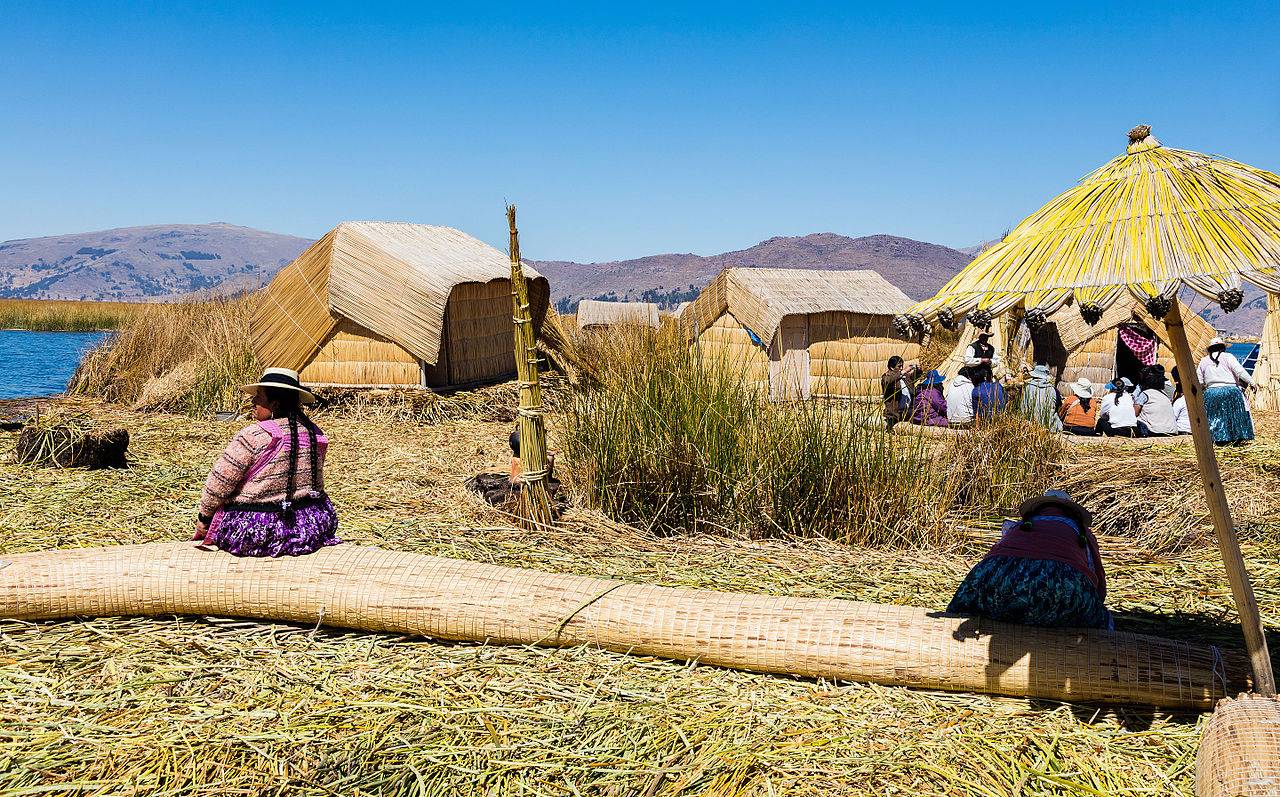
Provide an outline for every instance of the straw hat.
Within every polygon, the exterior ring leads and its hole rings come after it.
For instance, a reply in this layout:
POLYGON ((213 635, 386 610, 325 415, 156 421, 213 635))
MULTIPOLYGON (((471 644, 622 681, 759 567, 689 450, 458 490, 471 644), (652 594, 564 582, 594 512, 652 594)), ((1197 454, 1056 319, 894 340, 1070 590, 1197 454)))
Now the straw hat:
POLYGON ((1066 491, 1053 489, 1048 489, 1041 495, 1028 499, 1021 504, 1018 510, 1020 516, 1025 518, 1034 515, 1046 506, 1057 506, 1065 510, 1086 528, 1092 525, 1092 514, 1080 504, 1074 501, 1066 491))
POLYGON ((1209 343, 1206 348, 1206 351, 1213 352, 1216 347, 1221 347, 1225 349, 1226 345, 1224 341, 1221 337, 1214 337, 1209 343))
POLYGON ((312 393, 300 384, 298 373, 294 370, 281 368, 267 368, 258 382, 241 386, 241 390, 250 395, 255 395, 259 387, 283 389, 296 391, 299 395, 299 403, 305 405, 315 404, 316 398, 312 393))
POLYGON ((1091 398, 1093 395, 1093 383, 1087 378, 1082 377, 1070 386, 1072 391, 1078 398, 1091 398))

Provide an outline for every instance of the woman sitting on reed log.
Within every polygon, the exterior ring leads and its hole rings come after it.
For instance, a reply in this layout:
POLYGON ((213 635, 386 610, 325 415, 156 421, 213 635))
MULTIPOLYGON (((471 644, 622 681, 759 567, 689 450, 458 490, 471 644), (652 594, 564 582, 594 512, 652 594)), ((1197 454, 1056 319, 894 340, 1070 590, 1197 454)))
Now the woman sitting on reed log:
POLYGON ((304 413, 301 406, 314 404, 315 396, 300 385, 296 371, 268 367, 259 382, 242 386, 253 398, 255 423, 240 431, 212 467, 201 498, 195 537, 201 547, 217 548, 239 556, 264 556, 301 555, 338 543, 336 511, 323 489, 323 465, 328 442, 324 434, 304 413))
POLYGON ((1096 539, 1090 527, 1092 514, 1063 491, 1050 490, 1028 500, 1019 507, 1020 520, 1006 520, 1001 538, 964 579, 948 606, 949 613, 980 616, 1002 621, 1036 626, 1112 628, 1111 616, 1105 607, 1106 578, 1096 539))

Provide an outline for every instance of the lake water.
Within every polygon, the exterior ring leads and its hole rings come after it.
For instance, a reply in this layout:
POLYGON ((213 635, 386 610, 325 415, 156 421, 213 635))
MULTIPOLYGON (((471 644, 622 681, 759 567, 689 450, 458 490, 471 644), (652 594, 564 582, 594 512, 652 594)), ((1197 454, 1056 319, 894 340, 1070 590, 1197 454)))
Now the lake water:
POLYGON ((108 333, 43 332, 0 330, 0 399, 45 396, 63 392, 84 353, 105 339, 108 333))

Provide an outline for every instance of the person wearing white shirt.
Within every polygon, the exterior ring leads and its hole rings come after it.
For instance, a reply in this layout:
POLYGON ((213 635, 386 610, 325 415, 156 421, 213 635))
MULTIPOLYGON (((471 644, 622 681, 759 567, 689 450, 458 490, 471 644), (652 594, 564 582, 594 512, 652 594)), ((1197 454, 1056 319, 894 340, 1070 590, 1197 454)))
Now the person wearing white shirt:
POLYGON ((1234 356, 1226 351, 1226 343, 1220 338, 1214 338, 1208 346, 1206 356, 1198 363, 1197 376, 1204 389, 1204 404, 1210 430, 1216 444, 1241 444, 1254 438, 1254 430, 1251 416, 1245 402, 1242 388, 1257 389, 1254 381, 1234 356))
POLYGON ((1191 434, 1191 424, 1179 371, 1175 365, 1172 371, 1172 380, 1169 382, 1175 386, 1172 404, 1176 426, 1179 434, 1191 434))
POLYGON ((977 337, 966 349, 965 365, 970 368, 988 367, 993 375, 998 372, 1001 362, 999 355, 991 341, 992 333, 989 321, 986 326, 979 328, 977 337))
POLYGON ((947 398, 947 406, 948 426, 953 427, 962 427, 970 425, 974 420, 973 393, 974 385, 969 375, 968 367, 964 367, 951 381, 948 387, 947 398))
POLYGON ((1128 378, 1123 378, 1107 385, 1112 391, 1102 398, 1099 408, 1098 430, 1108 436, 1119 436, 1132 437, 1136 435, 1137 417, 1133 392, 1134 384, 1128 378))
POLYGON ((1143 368, 1139 378, 1141 389, 1135 397, 1135 404, 1137 415, 1137 428, 1139 437, 1170 436, 1178 434, 1175 416, 1171 399, 1164 389, 1167 380, 1162 366, 1154 365, 1143 368))

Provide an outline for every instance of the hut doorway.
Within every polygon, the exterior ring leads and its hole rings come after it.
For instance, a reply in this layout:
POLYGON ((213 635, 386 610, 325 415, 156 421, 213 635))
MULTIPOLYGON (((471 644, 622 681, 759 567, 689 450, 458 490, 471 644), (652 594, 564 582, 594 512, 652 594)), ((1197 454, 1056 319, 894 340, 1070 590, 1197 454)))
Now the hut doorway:
POLYGON ((790 315, 783 318, 773 341, 770 354, 770 379, 772 399, 806 399, 810 397, 810 365, 807 315, 790 315))

